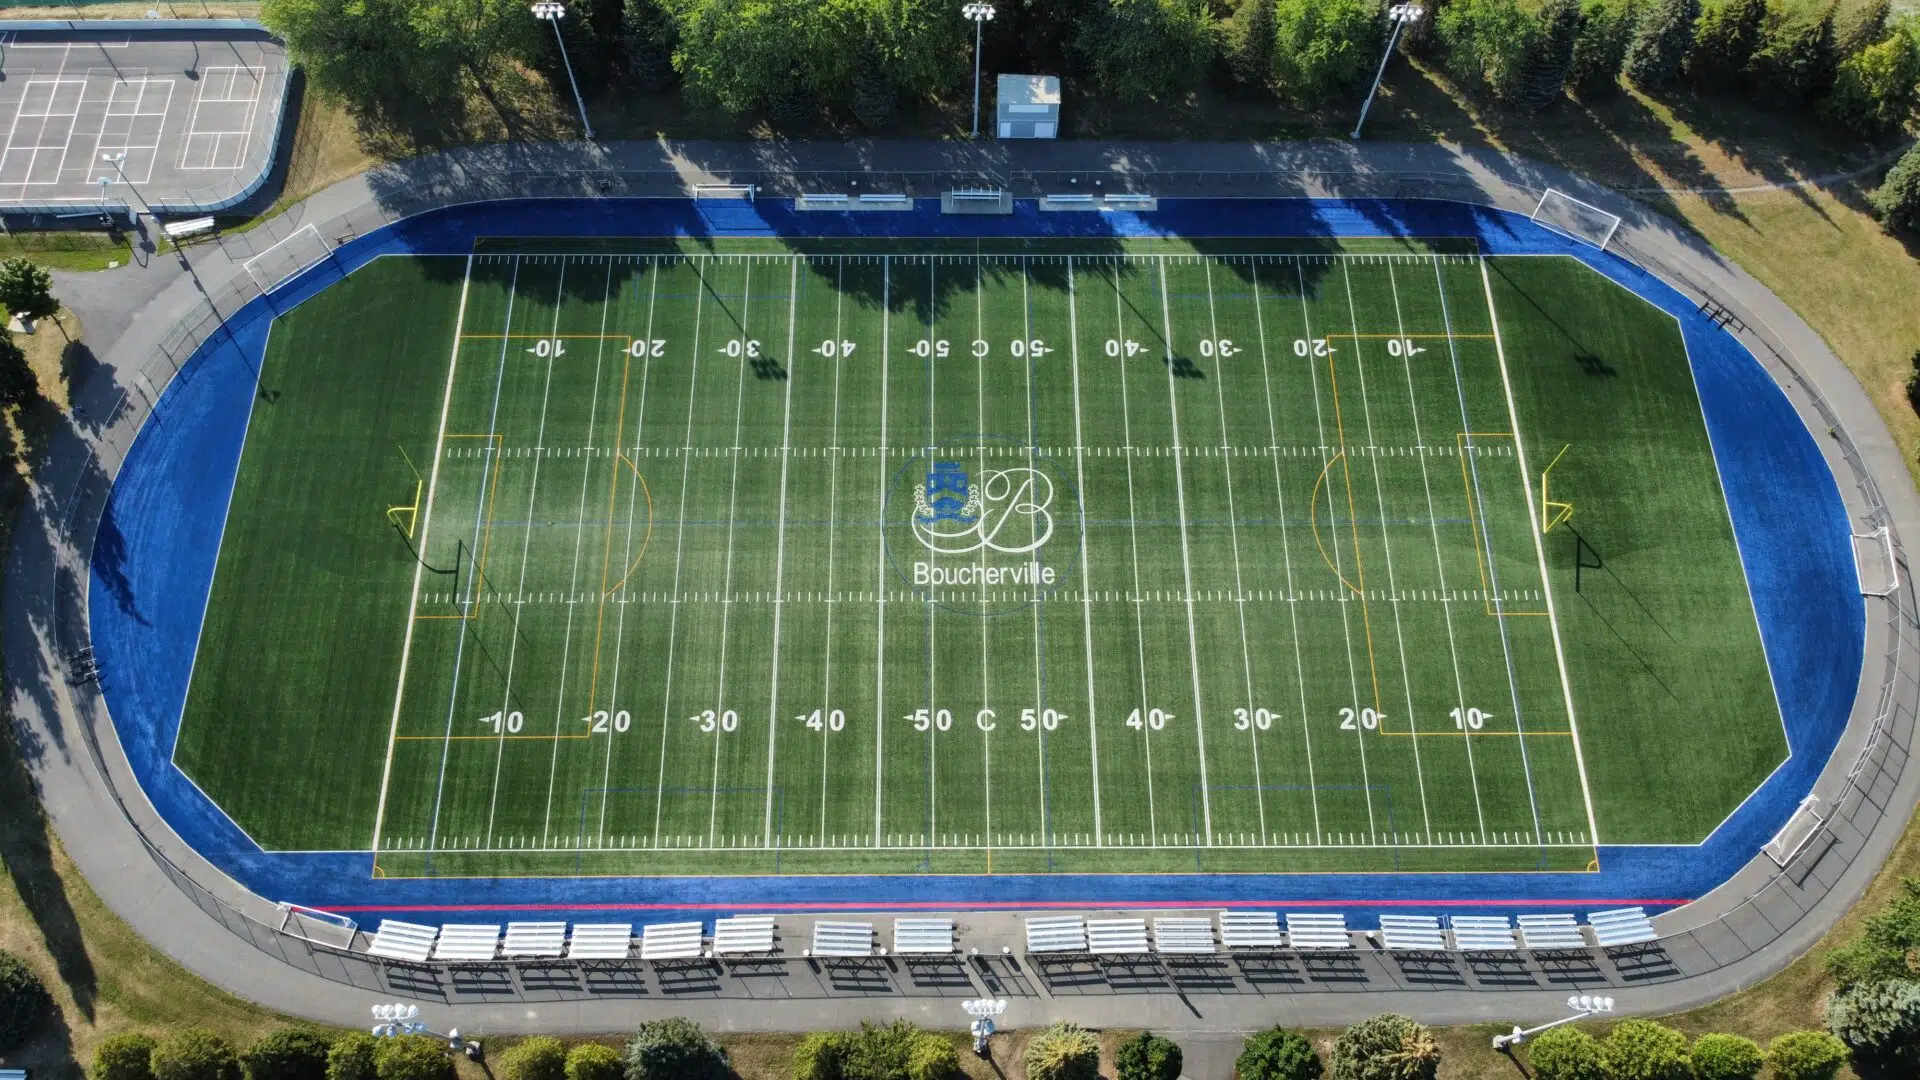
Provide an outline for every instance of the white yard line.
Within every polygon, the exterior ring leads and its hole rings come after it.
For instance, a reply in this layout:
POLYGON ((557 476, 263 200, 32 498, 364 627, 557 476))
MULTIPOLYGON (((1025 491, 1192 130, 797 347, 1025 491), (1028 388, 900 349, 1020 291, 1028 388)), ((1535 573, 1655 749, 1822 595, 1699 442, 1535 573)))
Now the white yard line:
POLYGON ((776 563, 773 622, 765 810, 763 824, 763 846, 772 846, 775 756, 779 715, 780 639, 784 593, 784 543, 791 444, 792 390, 797 368, 794 350, 797 302, 798 256, 790 256, 789 310, 785 360, 787 367, 781 452, 780 492, 777 524, 776 563))
POLYGON ((1157 262, 1164 330, 1164 341, 1172 436, 1172 455, 1176 477, 1176 490, 1180 529, 1193 701, 1195 710, 1195 730, 1199 761, 1205 847, 1214 843, 1204 728, 1204 718, 1198 664, 1190 549, 1188 534, 1182 460, 1184 455, 1179 425, 1176 385, 1173 372, 1174 350, 1164 256, 1159 256, 1157 262))
MULTIPOLYGON (((1516 407, 1485 258, 1481 256, 1479 264, 1513 435, 1529 517, 1529 528, 1538 560, 1542 591, 1547 606, 1556 660, 1576 762, 1580 774, 1583 799, 1593 844, 1600 844, 1597 825, 1578 727, 1557 613, 1545 558, 1543 537, 1538 525, 1541 520, 1533 498, 1523 439, 1519 429, 1516 407)), ((1540 837, 1540 827, 1536 810, 1535 834, 1540 837)))
MULTIPOLYGON (((1370 467, 1373 476, 1388 583, 1408 726, 1423 817, 1422 839, 1430 843, 1432 832, 1431 816, 1420 757, 1418 727, 1414 711, 1400 608, 1401 601, 1393 559, 1378 454, 1369 453, 1370 467)), ((1342 262, 1342 270, 1349 310, 1350 329, 1354 336, 1356 370, 1359 376, 1361 401, 1369 448, 1376 444, 1361 345, 1351 287, 1350 263, 1342 262)), ((1398 299, 1396 290, 1394 296, 1397 312, 1398 299)), ((1392 842, 1400 842, 1396 834, 1392 842)))
MULTIPOLYGON (((1321 843, 1321 824, 1311 746, 1311 733, 1297 613, 1299 598, 1294 582, 1289 533, 1286 523, 1286 506, 1278 453, 1270 453, 1274 477, 1278 517, 1283 548, 1283 562, 1287 584, 1287 608, 1293 641, 1293 649, 1309 790, 1314 822, 1314 843, 1321 843)), ((1252 273, 1256 325, 1260 349, 1271 449, 1278 447, 1277 423, 1273 408, 1273 394, 1257 266, 1255 261, 1252 273)))
MULTIPOLYGON (((1045 686, 1042 670, 1045 638, 1041 617, 1042 597, 1038 580, 1029 582, 1033 624, 1034 695, 1036 750, 1038 762, 1036 792, 1039 802, 1039 819, 1043 831, 1051 831, 1047 781, 1047 742, 1045 686)), ((1034 411, 1033 369, 1037 359, 1031 346, 1033 340, 1030 257, 1022 255, 1021 260, 1023 291, 1023 332, 1029 344, 1024 366, 1027 427, 1025 452, 1026 468, 1035 470, 1036 419, 1034 411)))
MULTIPOLYGON (((979 602, 983 612, 975 617, 980 625, 980 648, 981 701, 983 709, 991 699, 989 668, 989 619, 983 614, 988 602, 986 586, 986 549, 981 547, 979 560, 980 572, 979 602)), ((983 781, 982 786, 983 816, 988 842, 992 839, 991 733, 976 721, 980 729, 983 760, 983 781)), ((983 264, 977 239, 974 261, 974 286, 976 314, 975 339, 984 340, 984 300, 981 289, 983 264)), ((984 412, 984 356, 976 354, 976 433, 986 432, 984 412)), ((984 440, 979 447, 979 474, 984 475, 987 464, 984 440)))
POLYGON ((703 308, 707 287, 701 260, 692 260, 696 273, 696 306, 691 346, 687 417, 682 449, 683 470, 676 524, 676 553, 669 621, 669 639, 665 661, 661 737, 656 794, 656 809, 653 833, 653 847, 660 847, 660 832, 664 803, 668 737, 673 709, 672 695, 678 614, 683 602, 681 595, 687 499, 693 450, 692 438, 694 430, 703 308))
POLYGON ((1103 846, 1105 837, 1102 821, 1097 717, 1091 620, 1092 586, 1086 522, 1087 490, 1084 471, 1085 445, 1082 420, 1077 314, 1077 298, 1072 255, 1066 258, 1068 289, 1075 443, 1074 450, 1078 496, 1077 502, 1080 529, 1081 595, 1083 611, 1083 630, 1092 785, 1094 836, 1096 846, 1103 846))
MULTIPOLYGON (((437 434, 424 504, 416 509, 416 516, 424 513, 427 519, 420 524, 419 550, 425 551, 432 522, 431 510, 445 453, 444 445, 457 369, 474 257, 470 252, 467 257, 437 434)), ((378 853, 400 720, 425 562, 417 558, 414 572, 389 733, 370 849, 378 853)))
MULTIPOLYGON (((929 257, 928 319, 923 339, 929 343, 925 368, 927 376, 927 414, 926 449, 929 456, 933 453, 937 432, 935 428, 937 377, 933 344, 938 316, 937 289, 937 257, 929 257)), ((926 700, 930 715, 938 716, 938 706, 934 696, 937 679, 936 592, 930 586, 925 599, 927 653, 926 700)), ((938 804, 937 729, 931 725, 927 732, 927 783, 926 798, 927 844, 936 843, 938 804)))
POLYGON ((728 523, 722 587, 719 600, 722 612, 717 667, 713 764, 710 791, 709 842, 717 835, 718 774, 725 731, 720 720, 726 713, 726 670, 728 655, 728 635, 733 598, 731 590, 731 578, 737 508, 738 474, 742 448, 740 443, 744 413, 744 379, 749 363, 744 342, 750 339, 751 272, 755 259, 745 259, 746 271, 743 282, 743 295, 737 340, 743 342, 738 364, 735 427, 729 449, 730 477, 728 523))
MULTIPOLYGON (((1127 380, 1127 357, 1123 355, 1119 367, 1122 404, 1124 464, 1126 469, 1128 496, 1128 522, 1131 541, 1132 575, 1132 604, 1136 634, 1137 665, 1140 679, 1140 701, 1136 714, 1141 720, 1140 730, 1143 736, 1150 839, 1157 844, 1158 838, 1154 783, 1150 715, 1153 711, 1147 689, 1142 606, 1145 599, 1140 580, 1137 513, 1132 473, 1133 447, 1131 438, 1130 407, 1127 380)), ((1116 256, 1113 263, 1113 278, 1117 333, 1119 341, 1126 342, 1124 298, 1120 288, 1120 270, 1124 256, 1116 256)))
MULTIPOLYGON (((833 708, 832 683, 833 670, 836 554, 838 465, 840 460, 839 421, 841 378, 845 349, 836 343, 834 362, 834 392, 831 434, 829 444, 829 503, 827 585, 824 641, 825 657, 823 676, 821 747, 821 778, 819 828, 823 834, 828 832, 829 807, 828 802, 832 731, 830 720, 833 708)), ((836 259, 834 341, 843 342, 843 314, 845 256, 836 259)))
POLYGON ((874 825, 872 847, 879 848, 882 844, 884 736, 886 720, 885 688, 887 558, 885 548, 885 511, 888 476, 888 411, 891 292, 891 256, 883 256, 882 339, 882 370, 880 411, 881 421, 878 453, 879 501, 879 522, 876 529, 877 555, 876 561, 877 643, 874 667, 875 687, 874 825))

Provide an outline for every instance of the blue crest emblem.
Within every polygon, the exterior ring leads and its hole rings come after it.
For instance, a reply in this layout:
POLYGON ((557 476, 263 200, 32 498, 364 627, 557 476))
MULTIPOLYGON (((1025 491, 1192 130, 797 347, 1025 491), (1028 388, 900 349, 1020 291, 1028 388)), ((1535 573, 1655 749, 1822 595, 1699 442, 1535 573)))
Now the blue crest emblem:
POLYGON ((969 484, 969 476, 963 464, 955 461, 936 461, 926 476, 925 484, 915 490, 915 519, 923 525, 938 522, 952 522, 964 525, 972 525, 979 517, 978 497, 969 484))

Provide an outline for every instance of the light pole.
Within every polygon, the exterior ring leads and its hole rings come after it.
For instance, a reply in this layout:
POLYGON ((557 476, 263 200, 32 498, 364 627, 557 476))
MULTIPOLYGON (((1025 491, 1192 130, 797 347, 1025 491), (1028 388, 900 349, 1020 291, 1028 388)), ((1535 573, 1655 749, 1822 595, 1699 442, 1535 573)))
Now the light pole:
POLYGON ((972 122, 972 137, 978 139, 980 131, 980 90, 981 68, 981 46, 984 23, 993 19, 995 14, 995 8, 991 3, 981 2, 969 2, 962 7, 962 15, 975 23, 976 30, 975 65, 972 122))
POLYGON ((443 1035, 432 1031, 426 1023, 418 1019, 420 1012, 418 1005, 402 1002, 377 1004, 371 1008, 376 1022, 369 1030, 376 1038, 386 1038, 407 1035, 424 1035, 444 1040, 450 1052, 463 1053, 471 1059, 478 1060, 482 1049, 478 1041, 463 1039, 458 1029, 451 1029, 443 1035))
POLYGON ((987 1057, 989 1041, 997 1029, 993 1018, 1003 1014, 1008 1004, 1005 999, 974 999, 963 1002, 963 1010, 974 1018, 969 1028, 973 1038, 973 1050, 978 1056, 987 1057))
MULTIPOLYGON (((135 196, 140 198, 147 213, 151 215, 151 208, 145 204, 144 196, 140 196, 138 190, 125 175, 123 164, 126 157, 126 152, 100 153, 100 162, 113 165, 120 182, 126 185, 135 196)), ((105 196, 106 178, 100 178, 103 192, 103 205, 105 196)), ((134 224, 130 206, 128 210, 130 226, 134 224)))
POLYGON ((1370 106, 1379 86, 1401 30, 1407 24, 1417 20, 1424 14, 1424 9, 1416 4, 1402 3, 1391 6, 1388 13, 1392 28, 1387 46, 1350 138, 1358 141, 1370 106))
POLYGON ((1569 996, 1566 1002, 1567 1008, 1573 1011, 1573 1015, 1525 1030, 1516 1024, 1509 1033, 1495 1036, 1492 1041, 1493 1048, 1500 1051, 1507 1051, 1535 1035, 1550 1029, 1589 1018, 1594 1015, 1614 1012, 1614 998, 1583 995, 1569 996))
POLYGON ((536 18, 549 22, 553 29, 580 115, 585 137, 589 142, 595 138, 570 62, 560 30, 560 20, 566 13, 566 6, 556 0, 541 0, 531 5, 530 11, 536 18))

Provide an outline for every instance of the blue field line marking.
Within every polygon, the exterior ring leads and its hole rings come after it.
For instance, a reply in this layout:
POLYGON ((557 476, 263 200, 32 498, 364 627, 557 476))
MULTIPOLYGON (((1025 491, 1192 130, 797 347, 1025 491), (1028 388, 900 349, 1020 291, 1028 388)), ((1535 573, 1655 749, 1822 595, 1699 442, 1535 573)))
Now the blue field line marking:
POLYGON ((1362 923, 1381 905, 1426 904, 1465 914, 1637 902, 1664 909, 1724 882, 1784 822, 1832 752, 1851 710, 1864 647, 1865 605, 1857 595, 1848 519, 1836 480, 1779 386, 1736 341, 1653 274, 1505 212, 1441 201, 1167 200, 1153 214, 1046 215, 1024 202, 1009 217, 945 219, 929 201, 902 215, 802 214, 771 204, 718 209, 678 200, 487 202, 430 212, 353 239, 270 294, 247 303, 185 363, 132 443, 101 518, 89 572, 90 625, 117 734, 145 793, 174 830, 223 871, 262 896, 334 910, 445 921, 449 912, 473 909, 585 914, 618 909, 697 912, 703 920, 728 911, 943 905, 953 907, 1294 905, 1351 910, 1362 923), (1685 338, 1787 731, 1792 756, 1701 845, 1600 846, 1598 873, 995 875, 565 879, 375 879, 369 852, 263 853, 172 765, 168 757, 186 696, 192 646, 206 609, 219 529, 224 522, 269 321, 382 254, 468 255, 477 236, 594 235, 612 230, 685 236, 830 236, 973 235, 985 237, 1334 236, 1469 236, 1486 255, 1570 255, 1676 317, 1685 338), (1802 492, 1793 514, 1778 513, 1781 488, 1802 492))

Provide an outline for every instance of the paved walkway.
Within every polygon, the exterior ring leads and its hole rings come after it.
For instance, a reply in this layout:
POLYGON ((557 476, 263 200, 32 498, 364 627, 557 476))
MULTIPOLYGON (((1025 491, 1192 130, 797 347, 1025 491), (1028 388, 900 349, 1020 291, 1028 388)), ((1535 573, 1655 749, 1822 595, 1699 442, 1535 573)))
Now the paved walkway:
MULTIPOLYGON (((379 168, 331 187, 257 229, 101 275, 58 275, 58 287, 100 351, 93 368, 75 373, 75 422, 54 437, 18 526, 3 611, 11 704, 46 806, 70 853, 106 903, 163 951, 208 980, 275 1009, 349 1026, 367 1023, 367 1006, 395 991, 391 980, 344 985, 357 971, 335 965, 326 979, 238 945, 233 933, 249 934, 262 949, 317 968, 310 954, 245 917, 274 921, 271 907, 235 887, 174 837, 138 792, 97 694, 66 683, 67 657, 85 644, 86 560, 111 478, 163 385, 221 319, 259 291, 252 277, 278 278, 276 242, 304 231, 335 240, 429 206, 512 195, 674 194, 693 183, 754 182, 769 191, 912 191, 994 183, 1022 196, 1071 190, 1139 190, 1161 195, 1430 197, 1530 210, 1541 187, 1556 186, 1624 216, 1615 246, 1689 295, 1718 301, 1814 429, 1836 433, 1823 443, 1861 530, 1883 517, 1896 537, 1920 530, 1920 502, 1889 432, 1858 384, 1818 336, 1767 290, 1674 222, 1558 169, 1511 157, 1442 147, 1333 143, 1267 144, 632 143, 603 147, 545 145, 474 148, 379 168), (1886 510, 1870 520, 1876 485, 1886 510)), ((1920 643, 1910 586, 1869 608, 1869 639, 1856 718, 1815 790, 1850 800, 1825 837, 1783 877, 1761 858, 1720 889, 1658 922, 1678 950, 1704 958, 1699 974, 1616 991, 1626 1011, 1663 1012, 1703 1003, 1764 978, 1806 950, 1863 891, 1920 799, 1920 770, 1905 767, 1917 683, 1906 678, 1881 697, 1891 666, 1907 669, 1920 643), (1867 771, 1846 775, 1872 737, 1867 771), (1873 723, 1883 699, 1891 713, 1884 728, 1873 723)), ((1097 1026, 1146 1026, 1194 1037, 1196 1077, 1224 1075, 1232 1040, 1200 1035, 1282 1024, 1338 1024, 1393 1008, 1439 1024, 1557 1017, 1567 990, 1529 981, 1525 990, 1343 992, 1320 983, 1210 995, 1125 991, 1075 996, 1048 985, 1014 999, 1002 1026, 1029 1026, 1064 1017, 1097 1026)), ((957 1002, 938 995, 672 999, 649 991, 641 996, 546 1000, 464 1000, 431 1006, 430 1019, 474 1032, 624 1030, 644 1016, 681 1013, 717 1029, 803 1029, 897 1016, 943 1027, 962 1026, 957 1002)))

